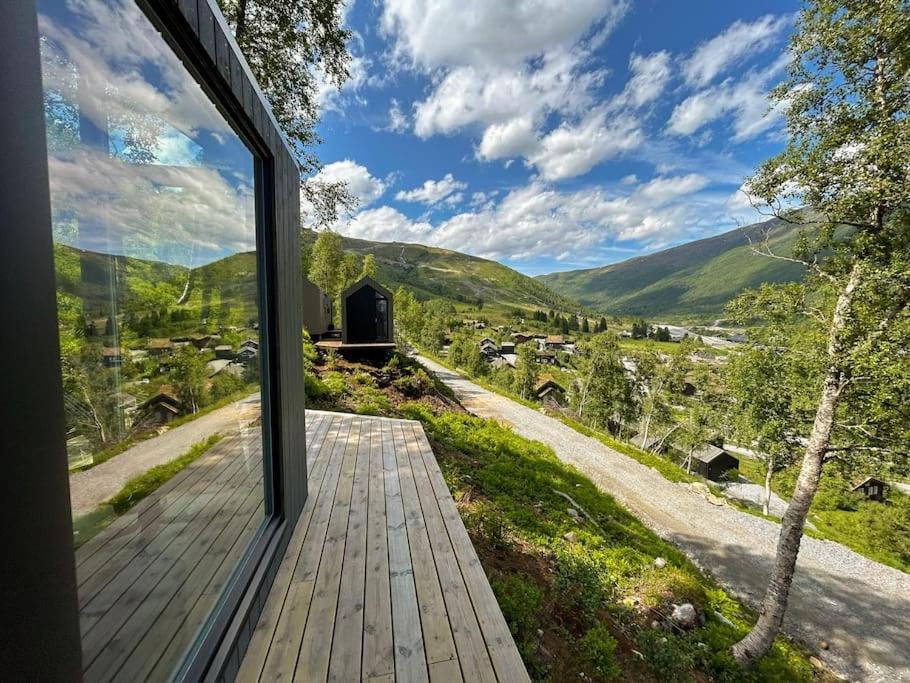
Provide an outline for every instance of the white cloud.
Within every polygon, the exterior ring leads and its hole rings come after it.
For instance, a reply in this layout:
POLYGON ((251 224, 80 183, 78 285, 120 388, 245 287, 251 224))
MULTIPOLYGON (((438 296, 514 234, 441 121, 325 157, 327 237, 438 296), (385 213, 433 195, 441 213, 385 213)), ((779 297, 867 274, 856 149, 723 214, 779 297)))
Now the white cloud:
POLYGON ((450 172, 438 181, 430 180, 425 181, 421 187, 406 191, 399 191, 395 196, 395 200, 406 202, 417 202, 429 205, 436 204, 457 192, 466 188, 468 184, 456 180, 450 172))
POLYGON ((384 206, 358 212, 355 216, 343 222, 337 229, 349 236, 378 241, 403 241, 412 242, 417 241, 425 243, 433 229, 431 225, 424 221, 413 221, 403 214, 391 207, 384 206))
POLYGON ((343 113, 346 106, 353 102, 366 103, 360 91, 368 84, 370 79, 368 71, 372 63, 371 59, 358 55, 353 55, 348 65, 350 77, 340 88, 327 80, 324 73, 321 69, 316 69, 316 80, 317 86, 316 101, 321 110, 343 113))
POLYGON ((736 21, 721 33, 698 46, 690 58, 684 62, 683 71, 687 84, 697 87, 703 87, 733 64, 743 59, 768 49, 780 38, 780 33, 790 24, 790 16, 775 16, 768 14, 752 22, 736 21))
POLYGON ((351 160, 348 159, 328 164, 314 177, 313 182, 343 182, 347 185, 348 189, 358 200, 361 207, 366 207, 381 197, 387 188, 384 182, 372 176, 367 168, 351 160))
POLYGON ((486 160, 508 159, 526 155, 531 153, 537 148, 538 143, 533 122, 527 117, 516 117, 506 122, 489 126, 484 133, 477 151, 478 158, 486 160))
POLYGON ((402 110, 398 101, 393 98, 390 105, 389 112, 389 121, 387 129, 393 132, 401 133, 407 130, 408 126, 408 119, 402 110))
POLYGON ((630 70, 632 74, 623 91, 614 102, 614 106, 621 106, 640 107, 656 99, 664 90, 671 77, 670 56, 665 50, 645 56, 632 54, 630 61, 630 70))
POLYGON ((638 178, 636 174, 630 174, 623 177, 620 181, 621 184, 626 185, 633 185, 638 183, 638 178))
POLYGON ((729 115, 733 118, 733 140, 737 142, 753 138, 774 126, 786 107, 785 103, 779 103, 772 107, 767 95, 774 81, 783 71, 789 60, 788 52, 784 54, 764 70, 747 72, 739 82, 730 79, 690 96, 674 108, 667 126, 669 133, 685 136, 693 134, 707 124, 729 115))
POLYGON ((627 115, 608 117, 604 110, 592 112, 577 125, 563 125, 550 132, 541 140, 537 150, 528 156, 528 161, 540 171, 542 177, 549 180, 565 179, 582 175, 601 162, 637 147, 645 139, 637 120, 627 115))
POLYGON ((386 0, 381 19, 381 31, 393 41, 396 54, 416 67, 431 69, 460 65, 491 66, 516 66, 530 58, 569 48, 591 32, 596 24, 608 30, 624 15, 628 5, 623 0, 577 0, 567 3, 563 0, 532 0, 525 2, 497 2, 485 0, 386 0))
POLYGON ((691 174, 673 177, 660 177, 635 187, 627 186, 610 190, 598 187, 567 192, 558 190, 539 180, 511 191, 496 202, 488 195, 476 192, 472 197, 471 208, 434 225, 424 220, 412 220, 388 206, 361 212, 338 229, 347 234, 385 241, 417 241, 490 258, 519 260, 554 256, 577 261, 608 254, 628 247, 630 242, 642 249, 671 243, 700 230, 706 215, 711 223, 724 217, 723 196, 718 201, 700 194, 709 181, 700 175, 691 174))

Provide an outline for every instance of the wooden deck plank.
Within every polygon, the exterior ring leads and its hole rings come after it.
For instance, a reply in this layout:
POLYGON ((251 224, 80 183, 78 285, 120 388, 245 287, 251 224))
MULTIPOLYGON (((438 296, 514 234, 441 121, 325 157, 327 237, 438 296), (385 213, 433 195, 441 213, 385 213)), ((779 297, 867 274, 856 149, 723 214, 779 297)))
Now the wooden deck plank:
POLYGON ((350 420, 337 419, 337 432, 328 464, 329 470, 323 483, 323 487, 315 501, 306 536, 290 580, 290 589, 284 606, 279 616, 278 624, 260 678, 265 681, 290 680, 293 676, 308 614, 323 546, 327 531, 331 509, 337 487, 348 434, 351 426, 350 420))
POLYGON ((143 547, 135 549, 135 554, 128 558, 114 558, 94 575, 91 581, 86 583, 79 592, 80 606, 80 623, 84 643, 90 639, 86 636, 108 611, 135 582, 145 576, 151 566, 162 567, 162 563, 155 564, 159 557, 175 542, 184 544, 188 542, 188 536, 194 528, 197 517, 211 506, 223 503, 227 497, 227 491, 246 475, 239 460, 233 463, 201 493, 192 496, 192 500, 180 514, 164 523, 152 540, 143 547))
POLYGON ((249 681, 259 680, 278 625, 280 614, 288 598, 291 577, 296 567, 297 560, 308 530, 313 508, 323 485, 333 445, 340 424, 330 415, 320 415, 323 419, 312 440, 307 443, 308 471, 310 475, 308 497, 295 527, 262 613, 253 633, 245 656, 238 673, 238 680, 249 681))
POLYGON ((392 425, 393 440, 401 495, 406 522, 410 553, 418 599, 423 638, 428 664, 456 659, 456 651, 445 603, 418 495, 409 457, 405 433, 401 423, 392 425))
POLYGON ((125 528, 102 532, 106 537, 109 532, 115 537, 106 543, 77 569, 76 575, 79 586, 79 604, 84 606, 122 570, 135 560, 162 530, 166 529, 177 519, 186 514, 187 510, 200 495, 230 475, 238 464, 232 456, 240 449, 239 439, 231 438, 223 441, 190 467, 196 467, 205 474, 197 479, 193 479, 191 485, 164 496, 149 496, 150 500, 140 501, 136 507, 146 504, 144 509, 137 516, 134 524, 125 528))
POLYGON ((421 446, 415 432, 421 428, 416 425, 408 425, 409 436, 406 440, 407 451, 410 458, 426 527, 431 539, 434 558, 456 644, 459 660, 466 681, 495 681, 496 677, 477 618, 440 510, 436 494, 432 486, 421 451, 421 446))
POLYGON ((309 681, 322 681, 327 679, 339 598, 339 590, 345 553, 358 451, 358 445, 361 420, 354 418, 351 422, 351 430, 348 436, 339 480, 317 572, 313 596, 308 614, 303 638, 295 667, 294 678, 309 681))
POLYGON ((367 522, 369 495, 371 421, 362 419, 358 436, 357 453, 344 556, 341 574, 334 632, 331 644, 331 656, 328 673, 329 681, 358 681, 361 677, 363 634, 363 619, 367 545, 367 522))
POLYGON ((393 632, 396 679, 410 681, 427 681, 428 677, 419 613, 419 609, 408 542, 407 531, 402 502, 390 423, 381 423, 383 459, 386 489, 386 505, 393 632))
POLYGON ((529 678, 433 455, 418 422, 324 413, 334 426, 328 439, 315 449, 318 463, 310 469, 312 493, 303 510, 236 680, 358 681, 518 681, 529 678))
POLYGON ((365 594, 362 675, 364 679, 380 681, 386 676, 394 676, 394 662, 391 597, 387 534, 384 467, 383 460, 381 426, 375 421, 371 421, 370 444, 370 480, 369 485, 367 571, 365 594))
POLYGON ((492 589, 436 462, 427 438, 422 429, 414 429, 421 448, 421 454, 426 465, 453 546, 481 628, 499 681, 530 681, 529 677, 515 645, 514 640, 493 593, 492 589))
MULTIPOLYGON (((161 611, 186 577, 193 569, 236 511, 238 501, 244 500, 251 489, 250 480, 258 482, 263 472, 250 472, 242 464, 231 481, 208 500, 203 499, 204 505, 187 525, 182 526, 181 533, 171 541, 120 595, 100 618, 94 614, 83 612, 81 622, 89 626, 83 630, 83 652, 86 680, 102 680, 107 676, 99 674, 119 665, 120 658, 125 656, 129 644, 148 624, 155 614, 161 611)), ((107 590, 98 597, 106 597, 107 590)))

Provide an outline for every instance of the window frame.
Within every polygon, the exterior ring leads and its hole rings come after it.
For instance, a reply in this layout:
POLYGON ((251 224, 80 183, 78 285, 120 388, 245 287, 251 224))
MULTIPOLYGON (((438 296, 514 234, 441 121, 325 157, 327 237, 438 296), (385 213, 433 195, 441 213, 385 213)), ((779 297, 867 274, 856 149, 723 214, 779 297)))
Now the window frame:
MULTIPOLYGON (((0 195, 0 219, 21 229, 0 231, 7 276, 20 279, 24 286, 0 289, 11 328, 21 332, 1 360, 5 387, 27 387, 26 392, 4 391, 4 418, 17 427, 4 433, 4 450, 29 452, 35 457, 14 459, 0 491, 19 503, 5 520, 10 531, 5 550, 19 561, 0 563, 0 624, 10 637, 0 650, 0 672, 41 679, 81 680, 81 652, 59 355, 42 78, 37 25, 37 0, 19 0, 0 11, 0 54, 8 68, 0 78, 0 91, 6 101, 18 103, 0 113, 4 131, 15 131, 17 144, 0 158, 0 178, 14 180, 21 191, 0 195)), ((177 680, 233 680, 307 494, 304 401, 301 349, 302 312, 299 257, 299 169, 214 0, 134 0, 255 158, 257 277, 259 281, 262 413, 264 417, 263 448, 268 455, 265 473, 266 518, 175 676, 177 680)))

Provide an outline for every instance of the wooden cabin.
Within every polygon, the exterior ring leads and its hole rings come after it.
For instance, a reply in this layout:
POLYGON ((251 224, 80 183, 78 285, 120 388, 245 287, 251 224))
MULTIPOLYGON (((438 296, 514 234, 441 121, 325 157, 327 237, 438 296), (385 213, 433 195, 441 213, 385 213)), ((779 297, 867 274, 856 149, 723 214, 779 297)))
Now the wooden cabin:
POLYGON ((304 327, 314 341, 334 329, 333 318, 333 306, 331 297, 304 276, 303 281, 303 315, 304 327))
POLYGON ((692 453, 692 469, 706 479, 717 480, 728 471, 739 467, 739 460, 721 448, 711 444, 706 444, 692 453))
POLYGON ((169 422, 180 414, 181 403, 178 398, 168 391, 163 390, 146 400, 140 407, 143 414, 149 419, 160 424, 164 424, 169 422))
POLYGON ((122 352, 120 347, 104 347, 102 350, 102 364, 106 367, 112 368, 122 366, 123 361, 122 352))
POLYGON ((885 499, 887 483, 875 477, 868 477, 850 489, 854 492, 860 493, 868 499, 881 502, 885 499))
POLYGON ((565 400, 566 390, 551 377, 547 377, 536 386, 534 392, 535 398, 545 403, 553 403, 560 406, 565 400))
POLYGON ((341 297, 342 313, 342 340, 344 344, 385 343, 394 342, 393 325, 393 298, 391 292, 370 277, 364 277, 343 292, 341 297))

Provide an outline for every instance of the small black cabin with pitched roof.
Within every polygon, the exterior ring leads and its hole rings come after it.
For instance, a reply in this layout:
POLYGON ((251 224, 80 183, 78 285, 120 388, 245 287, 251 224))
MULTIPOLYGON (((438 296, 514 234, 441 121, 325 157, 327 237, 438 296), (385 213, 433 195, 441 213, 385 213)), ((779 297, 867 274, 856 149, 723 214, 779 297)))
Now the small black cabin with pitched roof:
POLYGON ((341 334, 343 344, 394 343, 392 297, 392 293, 370 277, 364 277, 342 293, 342 327, 341 334))

